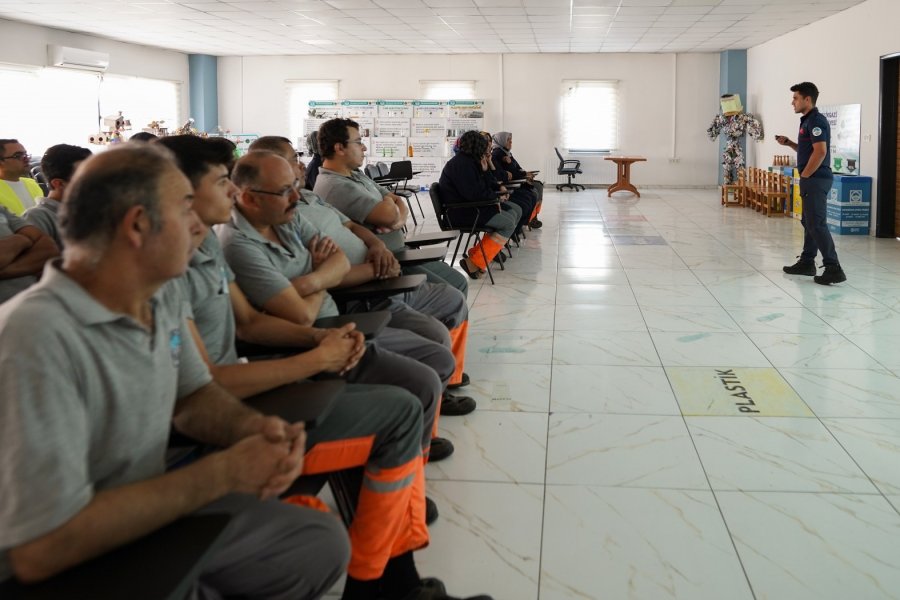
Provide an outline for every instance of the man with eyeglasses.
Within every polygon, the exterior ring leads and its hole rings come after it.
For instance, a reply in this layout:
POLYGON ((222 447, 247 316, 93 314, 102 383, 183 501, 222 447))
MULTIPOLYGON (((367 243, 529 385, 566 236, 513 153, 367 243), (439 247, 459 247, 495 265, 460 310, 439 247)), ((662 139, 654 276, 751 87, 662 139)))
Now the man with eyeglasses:
POLYGON ((36 205, 35 198, 43 197, 43 191, 35 180, 24 176, 30 173, 29 164, 30 156, 20 142, 15 139, 0 139, 0 205, 5 207, 16 216, 22 216, 25 210, 36 205))

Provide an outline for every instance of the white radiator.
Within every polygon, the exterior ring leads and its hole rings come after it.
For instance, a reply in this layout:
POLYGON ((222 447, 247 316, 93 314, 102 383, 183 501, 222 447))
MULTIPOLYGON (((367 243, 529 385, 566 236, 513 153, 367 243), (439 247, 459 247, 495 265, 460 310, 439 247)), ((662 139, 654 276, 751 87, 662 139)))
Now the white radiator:
MULTIPOLYGON (((564 153, 564 158, 580 160, 583 173, 576 176, 574 181, 583 185, 610 185, 616 181, 616 166, 613 162, 604 160, 604 155, 578 155, 570 156, 564 153)), ((557 175, 559 161, 554 152, 553 159, 548 159, 538 178, 549 184, 565 183, 567 179, 565 175, 557 175)))

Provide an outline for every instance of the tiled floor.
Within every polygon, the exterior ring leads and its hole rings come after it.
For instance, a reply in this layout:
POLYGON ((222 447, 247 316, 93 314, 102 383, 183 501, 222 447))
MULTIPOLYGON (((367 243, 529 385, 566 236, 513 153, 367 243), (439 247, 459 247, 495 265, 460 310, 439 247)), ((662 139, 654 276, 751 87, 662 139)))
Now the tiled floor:
POLYGON ((745 209, 721 207, 715 190, 647 190, 640 200, 627 195, 608 200, 605 190, 545 194, 542 230, 533 232, 491 286, 486 280, 472 282, 467 368, 479 409, 469 416, 443 418, 440 431, 457 445, 455 456, 428 467, 428 492, 442 513, 431 529, 432 545, 416 555, 421 574, 441 577, 454 594, 490 593, 496 600, 629 599, 868 599, 900 596, 900 241, 835 236, 849 282, 828 288, 780 272, 799 253, 803 231, 798 221, 769 219, 745 209))
POLYGON ((440 430, 457 445, 456 455, 428 468, 428 490, 442 511, 429 548, 417 554, 421 573, 441 577, 455 594, 490 593, 496 600, 619 599, 864 599, 900 597, 900 282, 900 241, 835 236, 849 282, 828 289, 779 270, 799 252, 803 233, 798 221, 769 219, 744 209, 721 209, 714 190, 647 190, 639 200, 627 195, 608 200, 604 189, 576 193, 546 192, 543 229, 532 233, 495 282, 472 281, 468 368, 480 409, 468 417, 443 418, 440 430))

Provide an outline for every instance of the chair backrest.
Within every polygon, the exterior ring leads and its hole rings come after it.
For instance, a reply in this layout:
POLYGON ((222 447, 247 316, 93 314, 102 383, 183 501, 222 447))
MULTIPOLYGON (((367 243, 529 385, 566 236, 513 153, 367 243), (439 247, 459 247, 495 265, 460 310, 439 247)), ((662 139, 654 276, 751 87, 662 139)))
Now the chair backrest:
POLYGON ((49 195, 50 188, 49 183, 44 176, 41 169, 40 164, 36 166, 32 167, 30 172, 31 176, 36 182, 43 191, 45 196, 49 195))
POLYGON ((365 174, 369 177, 373 179, 380 176, 378 166, 374 164, 369 164, 365 166, 365 174))
POLYGON ((412 178, 412 162, 408 160, 403 161, 396 161, 391 163, 388 175, 392 178, 403 179, 408 179, 412 178))
POLYGON ((380 161, 376 163, 376 165, 380 176, 385 176, 389 174, 390 168, 385 162, 380 161))
POLYGON ((429 189, 429 193, 437 220, 441 230, 445 231, 450 229, 443 206, 443 203, 440 196, 440 186, 438 182, 433 182, 429 189))

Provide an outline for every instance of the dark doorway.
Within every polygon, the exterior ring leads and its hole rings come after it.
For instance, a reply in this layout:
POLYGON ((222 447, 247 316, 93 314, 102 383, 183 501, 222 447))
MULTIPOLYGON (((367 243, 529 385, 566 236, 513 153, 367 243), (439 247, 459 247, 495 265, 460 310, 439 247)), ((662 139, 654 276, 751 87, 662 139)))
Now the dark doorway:
POLYGON ((879 135, 878 183, 876 225, 876 237, 892 238, 900 236, 900 160, 900 52, 881 57, 880 89, 881 93, 879 135))

